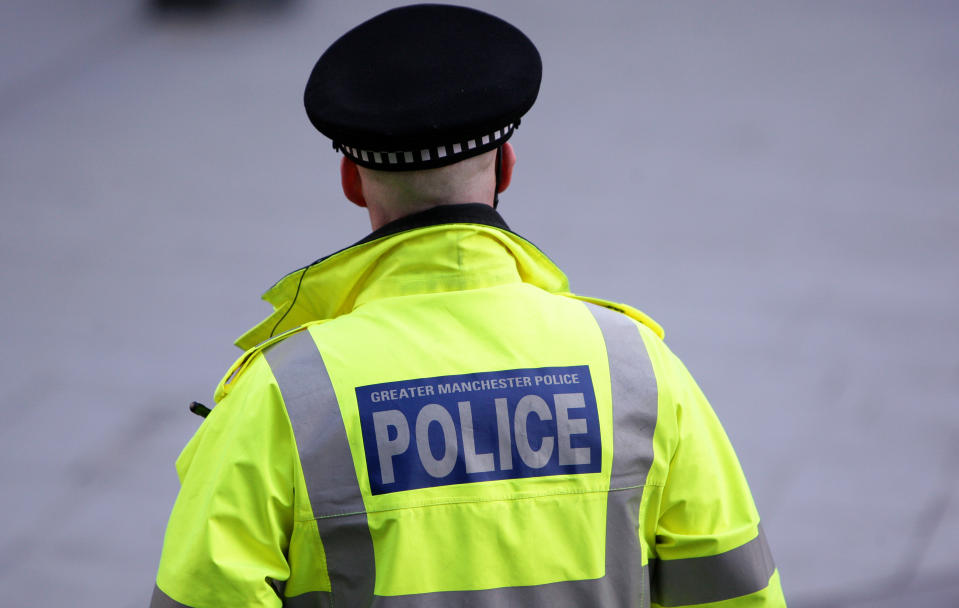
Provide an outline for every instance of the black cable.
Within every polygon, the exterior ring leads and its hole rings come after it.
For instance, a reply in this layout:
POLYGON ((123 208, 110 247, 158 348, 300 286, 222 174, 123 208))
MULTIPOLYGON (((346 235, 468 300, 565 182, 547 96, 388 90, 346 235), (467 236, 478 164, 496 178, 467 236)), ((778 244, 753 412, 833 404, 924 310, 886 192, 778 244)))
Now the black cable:
POLYGON ((502 145, 496 149, 495 170, 495 181, 494 194, 493 207, 495 210, 498 206, 498 197, 501 174, 502 152, 502 145))
POLYGON ((289 307, 279 319, 272 329, 269 337, 273 337, 278 327, 287 316, 294 306, 299 293, 304 278, 307 272, 312 265, 311 265, 304 268, 302 274, 300 275, 294 295, 289 307))

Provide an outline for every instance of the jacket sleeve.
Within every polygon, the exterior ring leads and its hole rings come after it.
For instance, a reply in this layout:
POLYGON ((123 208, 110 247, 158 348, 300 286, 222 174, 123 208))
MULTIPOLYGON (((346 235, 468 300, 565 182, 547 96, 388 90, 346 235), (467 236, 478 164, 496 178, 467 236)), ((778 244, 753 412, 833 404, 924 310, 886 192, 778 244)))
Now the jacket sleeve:
POLYGON ((650 551, 649 568, 653 605, 666 607, 696 605, 718 608, 771 607, 785 606, 779 578, 746 480, 734 451, 719 421, 703 393, 679 359, 658 340, 645 336, 653 360, 660 396, 657 449, 662 448, 667 453, 658 494, 658 508, 654 513, 655 534, 646 540, 650 551))
POLYGON ((167 528, 151 607, 281 606, 279 595, 275 589, 290 577, 287 557, 293 526, 294 475, 296 454, 290 423, 270 368, 261 356, 253 360, 230 391, 204 421, 176 462, 181 485, 167 528))

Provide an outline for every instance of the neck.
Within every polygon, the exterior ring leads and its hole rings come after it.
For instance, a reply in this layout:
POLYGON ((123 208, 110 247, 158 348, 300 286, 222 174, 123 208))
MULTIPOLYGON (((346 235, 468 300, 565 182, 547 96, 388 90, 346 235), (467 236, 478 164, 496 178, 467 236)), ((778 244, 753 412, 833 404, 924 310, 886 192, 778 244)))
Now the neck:
MULTIPOLYGON (((460 201, 456 202, 431 204, 413 205, 400 209, 394 208, 387 205, 382 205, 368 202, 367 206, 371 227, 374 231, 390 223, 405 217, 408 217, 437 207, 454 205, 477 204, 475 201, 460 201)), ((493 208, 492 202, 483 202, 482 204, 493 208)))

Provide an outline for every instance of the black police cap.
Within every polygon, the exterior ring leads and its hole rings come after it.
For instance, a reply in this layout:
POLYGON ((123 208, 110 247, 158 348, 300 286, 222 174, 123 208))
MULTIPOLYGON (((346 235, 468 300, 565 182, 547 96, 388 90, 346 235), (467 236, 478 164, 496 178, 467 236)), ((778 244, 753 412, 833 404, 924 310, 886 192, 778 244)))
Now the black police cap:
POLYGON ((405 171, 445 166, 493 149, 506 142, 537 97, 542 73, 541 59, 535 46, 521 31, 501 19, 477 10, 458 6, 422 4, 393 9, 364 22, 335 41, 317 61, 306 86, 304 101, 309 120, 320 132, 333 140, 334 146, 359 165, 375 169, 405 171))

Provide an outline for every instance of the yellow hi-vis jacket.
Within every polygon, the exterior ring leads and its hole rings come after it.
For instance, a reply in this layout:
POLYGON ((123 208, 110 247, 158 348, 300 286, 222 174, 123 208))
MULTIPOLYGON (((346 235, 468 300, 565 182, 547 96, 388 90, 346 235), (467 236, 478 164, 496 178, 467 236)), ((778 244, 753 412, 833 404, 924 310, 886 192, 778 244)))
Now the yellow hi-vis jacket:
POLYGON ((217 404, 176 462, 182 486, 169 520, 152 606, 504 607, 784 606, 781 586, 747 484, 728 440, 709 404, 680 361, 663 345, 661 328, 634 308, 569 294, 567 279, 541 251, 508 230, 493 209, 480 205, 442 207, 393 223, 355 245, 285 277, 264 295, 277 310, 237 342, 248 350, 229 371, 215 393, 217 404))

